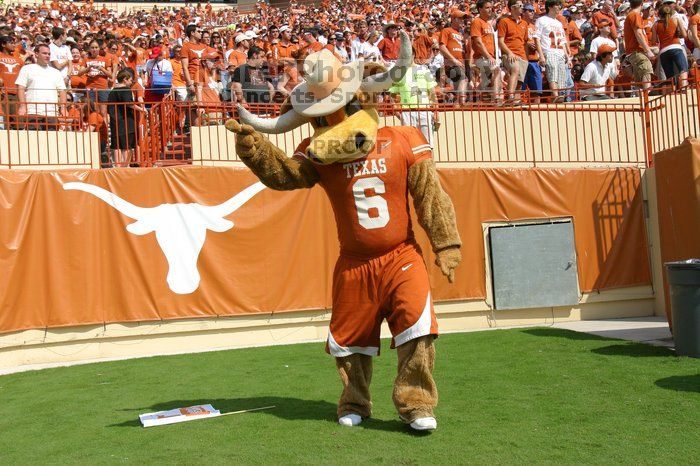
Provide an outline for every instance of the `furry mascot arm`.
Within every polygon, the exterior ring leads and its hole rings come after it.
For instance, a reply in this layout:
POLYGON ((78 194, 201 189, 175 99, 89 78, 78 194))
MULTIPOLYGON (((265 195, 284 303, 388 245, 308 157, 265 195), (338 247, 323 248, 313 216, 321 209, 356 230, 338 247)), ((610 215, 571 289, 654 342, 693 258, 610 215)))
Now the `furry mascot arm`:
POLYGON ((436 257, 436 264, 452 284, 454 280, 454 270, 462 260, 460 251, 461 241, 457 228, 454 207, 450 198, 442 189, 433 160, 428 158, 409 167, 408 182, 409 190, 412 196, 419 223, 427 233, 436 257))
POLYGON ((318 182, 319 176, 312 163, 306 160, 289 159, 284 153, 261 134, 248 125, 240 125, 236 120, 228 120, 226 124, 226 129, 236 134, 236 152, 241 159, 267 187, 276 190, 291 190, 303 188, 310 188, 318 182))

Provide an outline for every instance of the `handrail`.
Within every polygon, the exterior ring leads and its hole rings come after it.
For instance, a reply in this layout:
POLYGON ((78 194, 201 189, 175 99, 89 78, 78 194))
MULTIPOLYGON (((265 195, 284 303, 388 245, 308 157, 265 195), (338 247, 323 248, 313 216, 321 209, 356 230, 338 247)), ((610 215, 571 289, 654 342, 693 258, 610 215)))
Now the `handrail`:
MULTIPOLYGON (((544 162, 608 163, 593 151, 590 144, 606 144, 596 138, 609 138, 612 144, 621 144, 616 160, 620 163, 637 163, 636 150, 642 149, 647 167, 653 164, 652 154, 680 143, 684 137, 700 135, 700 107, 693 109, 700 98, 700 83, 694 82, 683 88, 639 90, 636 97, 621 101, 615 99, 595 102, 547 103, 523 103, 519 105, 478 105, 458 106, 445 102, 418 107, 382 102, 377 106, 383 124, 399 124, 400 119, 410 113, 437 114, 449 129, 435 133, 437 162, 464 161, 455 151, 466 145, 478 146, 479 154, 465 161, 505 163, 528 161, 535 165, 537 156, 531 155, 543 149, 534 141, 545 141, 554 153, 545 158, 544 162), (512 141, 502 137, 504 128, 510 128, 512 141), (499 137, 490 133, 499 128, 499 137), (636 137, 641 138, 637 147, 636 137)), ((196 131, 196 143, 216 147, 219 153, 228 153, 226 161, 237 160, 227 146, 233 141, 206 128, 221 126, 228 119, 237 117, 236 104, 229 102, 181 102, 171 93, 158 102, 149 104, 151 110, 139 118, 134 144, 134 153, 128 161, 105 160, 100 166, 137 164, 143 166, 191 163, 188 127, 196 131), (171 154, 176 146, 179 153, 171 154)), ((12 167, 12 151, 18 151, 17 132, 32 130, 31 137, 36 138, 38 133, 51 131, 88 132, 97 130, 86 120, 90 114, 97 112, 108 120, 123 104, 94 104, 88 96, 86 101, 65 104, 39 103, 34 105, 59 108, 57 116, 47 121, 31 121, 23 115, 8 113, 11 106, 7 94, 0 96, 0 107, 5 113, 2 128, 15 131, 12 139, 0 140, 0 167, 12 167)), ((279 115, 281 103, 249 105, 250 111, 270 117, 279 115)), ((289 148, 311 132, 304 129, 305 133, 277 136, 272 139, 289 148)), ((32 159, 21 166, 45 165, 32 159)), ((107 129, 111 133, 120 128, 118 124, 107 129)), ((102 131, 102 143, 110 143, 102 131)), ((90 157, 97 160, 97 154, 91 153, 90 157)), ((31 146, 26 142, 24 152, 31 146)))

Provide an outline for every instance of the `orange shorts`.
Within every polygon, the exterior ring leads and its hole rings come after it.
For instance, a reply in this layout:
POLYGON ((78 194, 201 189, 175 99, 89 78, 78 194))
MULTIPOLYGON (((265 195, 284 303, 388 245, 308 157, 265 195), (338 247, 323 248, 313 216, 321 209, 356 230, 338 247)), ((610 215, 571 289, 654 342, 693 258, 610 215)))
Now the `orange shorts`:
POLYGON ((437 323, 434 312, 427 269, 421 254, 414 244, 406 243, 381 256, 367 260, 341 256, 336 263, 333 280, 333 306, 326 351, 337 358, 357 353, 375 356, 379 354, 380 342, 380 328, 382 321, 386 319, 393 337, 391 347, 399 346, 413 339, 430 334, 437 335, 437 323))

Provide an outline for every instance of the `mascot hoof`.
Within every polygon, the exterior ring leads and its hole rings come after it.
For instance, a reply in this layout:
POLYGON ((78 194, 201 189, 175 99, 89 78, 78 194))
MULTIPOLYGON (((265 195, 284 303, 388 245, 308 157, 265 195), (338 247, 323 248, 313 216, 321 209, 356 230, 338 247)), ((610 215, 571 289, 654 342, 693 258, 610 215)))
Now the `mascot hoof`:
POLYGON ((339 418, 338 423, 341 425, 350 427, 359 425, 362 421, 362 417, 356 414, 351 413, 343 416, 339 418))
POLYGON ((420 431, 429 431, 437 429, 437 423, 435 417, 425 417, 423 418, 419 418, 410 423, 410 427, 415 430, 420 431))

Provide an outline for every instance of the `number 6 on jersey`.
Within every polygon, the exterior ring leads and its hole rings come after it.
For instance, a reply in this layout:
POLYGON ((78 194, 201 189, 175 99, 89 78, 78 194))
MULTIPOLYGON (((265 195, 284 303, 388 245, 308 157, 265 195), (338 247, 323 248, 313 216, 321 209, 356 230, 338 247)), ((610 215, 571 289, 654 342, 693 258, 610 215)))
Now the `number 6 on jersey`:
POLYGON ((353 184, 353 193, 358 216, 359 224, 366 229, 372 229, 383 228, 389 222, 390 218, 387 201, 379 195, 385 193, 385 184, 380 178, 376 177, 362 178, 353 184), (377 209, 377 215, 370 216, 370 209, 377 209), (366 192, 370 189, 374 191, 374 195, 367 195, 366 192))

